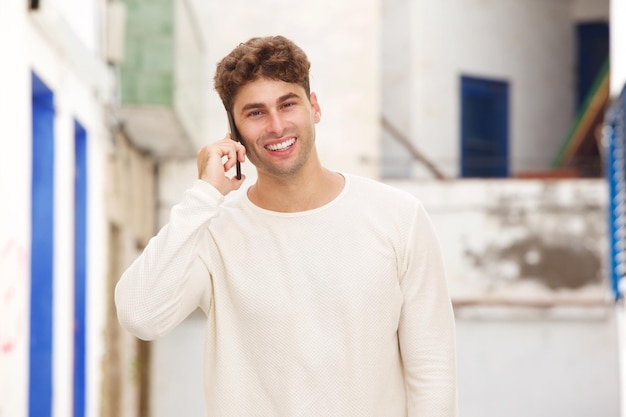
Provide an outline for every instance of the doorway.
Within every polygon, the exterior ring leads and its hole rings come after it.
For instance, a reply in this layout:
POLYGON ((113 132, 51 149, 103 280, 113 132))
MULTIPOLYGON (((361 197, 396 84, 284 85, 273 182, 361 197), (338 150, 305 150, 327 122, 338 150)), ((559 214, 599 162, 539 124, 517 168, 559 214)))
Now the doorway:
POLYGON ((465 178, 476 177, 484 178, 493 177, 507 177, 509 172, 508 149, 508 105, 509 87, 507 82, 472 77, 462 76, 461 84, 461 176, 465 178))

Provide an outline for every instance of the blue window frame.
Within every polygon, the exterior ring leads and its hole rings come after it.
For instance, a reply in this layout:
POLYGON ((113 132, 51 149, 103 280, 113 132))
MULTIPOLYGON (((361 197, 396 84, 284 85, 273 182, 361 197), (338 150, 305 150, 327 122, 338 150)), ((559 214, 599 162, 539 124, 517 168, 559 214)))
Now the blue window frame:
POLYGON ((74 417, 85 417, 86 381, 86 324, 87 250, 87 139, 87 134, 80 122, 74 121, 75 149, 75 177, 74 190, 75 200, 74 204, 75 222, 74 228, 75 234, 74 263, 75 279, 74 310, 74 396, 73 400, 74 406, 74 417))
POLYGON ((32 93, 32 173, 31 196, 31 266, 29 376, 29 417, 49 417, 52 413, 52 370, 53 348, 53 269, 54 247, 54 121, 55 117, 54 104, 54 94, 33 72, 31 79, 32 93))

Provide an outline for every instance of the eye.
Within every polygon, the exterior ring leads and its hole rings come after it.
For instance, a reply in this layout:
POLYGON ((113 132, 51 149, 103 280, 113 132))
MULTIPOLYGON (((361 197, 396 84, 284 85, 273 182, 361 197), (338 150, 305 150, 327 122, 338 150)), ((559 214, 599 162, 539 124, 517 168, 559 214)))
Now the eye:
POLYGON ((286 102, 283 104, 283 108, 288 108, 296 105, 296 103, 294 102, 286 102))
POLYGON ((255 110, 250 112, 247 114, 247 117, 256 117, 260 115, 261 115, 262 112, 259 110, 255 110))

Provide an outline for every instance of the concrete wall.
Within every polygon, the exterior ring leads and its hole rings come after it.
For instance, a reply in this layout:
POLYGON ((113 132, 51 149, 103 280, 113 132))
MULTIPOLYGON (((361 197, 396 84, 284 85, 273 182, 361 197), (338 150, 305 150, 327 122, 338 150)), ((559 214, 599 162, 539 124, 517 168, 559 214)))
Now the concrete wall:
MULTIPOLYGON (((509 82, 509 135, 511 172, 548 169, 566 135, 574 116, 575 78, 575 22, 582 20, 608 20, 608 1, 573 1, 551 0, 542 2, 453 0, 445 5, 417 0, 395 0, 384 3, 383 46, 385 61, 394 63, 395 67, 387 67, 383 88, 390 91, 384 94, 383 114, 395 121, 398 127, 410 137, 414 144, 450 176, 458 176, 460 156, 460 77, 464 75, 509 82), (404 40, 408 25, 411 29, 410 46, 404 40), (406 90, 410 91, 410 99, 406 98, 406 90), (411 59, 407 66, 407 53, 411 59)), ((398 165, 412 165, 391 148, 385 149, 383 162, 388 159, 385 169, 393 177, 398 165)), ((414 163, 410 175, 433 178, 421 165, 414 163)))
POLYGON ((106 168, 107 184, 106 196, 109 233, 108 251, 109 255, 106 288, 103 297, 106 301, 106 326, 104 330, 104 349, 106 353, 101 362, 102 375, 100 382, 101 405, 98 417, 127 417, 142 416, 141 412, 147 408, 148 404, 147 398, 149 387, 147 376, 150 371, 148 342, 140 341, 120 327, 114 302, 114 292, 116 284, 124 271, 140 253, 155 232, 156 216, 155 164, 153 158, 137 150, 122 132, 117 132, 113 138, 115 151, 109 155, 106 168))
POLYGON ((467 417, 549 417, 560 416, 583 417, 593 416, 620 417, 620 385, 617 324, 614 307, 557 307, 548 309, 523 307, 491 307, 456 308, 460 416, 467 417))
POLYGON ((609 191, 604 180, 564 180, 552 181, 530 180, 457 180, 444 182, 396 181, 388 183, 408 191, 422 200, 433 219, 445 250, 452 295, 457 301, 485 303, 495 300, 532 303, 604 300, 609 296, 606 210, 609 191))
MULTIPOLYGON (((24 2, 1 2, 0 7, 0 25, 2 32, 0 43, 4 61, 11 64, 0 66, 0 124, 4 133, 0 136, 0 193, 3 202, 0 220, 0 367, 0 416, 23 417, 27 416, 28 392, 30 284, 30 206, 32 161, 31 148, 31 71, 35 71, 55 94, 55 197, 54 204, 55 252, 54 256, 53 415, 57 417, 72 415, 72 381, 74 324, 72 303, 73 297, 73 272, 74 139, 73 122, 77 118, 87 131, 89 176, 88 181, 88 287, 87 300, 89 324, 87 331, 87 415, 96 416, 99 404, 99 369, 102 356, 103 300, 100 296, 106 268, 106 239, 103 193, 103 166, 107 151, 108 133, 101 108, 109 94, 110 78, 105 66, 98 61, 94 53, 102 26, 89 21, 89 37, 82 31, 75 32, 69 21, 77 23, 80 19, 64 14, 66 8, 58 8, 56 2, 47 2, 38 17, 28 15, 24 2)), ((76 1, 81 13, 99 7, 99 1, 76 1)))

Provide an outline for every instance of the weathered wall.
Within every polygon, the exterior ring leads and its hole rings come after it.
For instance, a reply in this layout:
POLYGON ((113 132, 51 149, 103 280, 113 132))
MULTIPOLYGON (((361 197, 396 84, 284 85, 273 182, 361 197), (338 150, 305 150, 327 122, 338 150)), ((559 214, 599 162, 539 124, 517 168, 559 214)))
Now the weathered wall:
POLYGON ((429 211, 436 226, 445 251, 453 297, 458 301, 474 302, 505 299, 517 302, 571 301, 604 300, 609 294, 606 266, 608 260, 606 215, 607 185, 603 180, 560 180, 556 181, 530 180, 460 180, 441 182, 389 182, 410 192, 422 200, 429 211))
POLYGON ((151 157, 140 152, 131 145, 127 137, 120 132, 113 136, 114 151, 109 155, 106 173, 108 179, 106 196, 108 224, 108 273, 104 297, 106 304, 106 324, 104 330, 104 349, 106 353, 101 362, 102 375, 99 383, 101 399, 98 417, 124 417, 147 416, 141 412, 148 408, 149 383, 147 377, 150 371, 148 342, 140 341, 122 328, 118 322, 114 299, 115 286, 123 272, 140 253, 155 232, 156 214, 155 163, 151 157))

